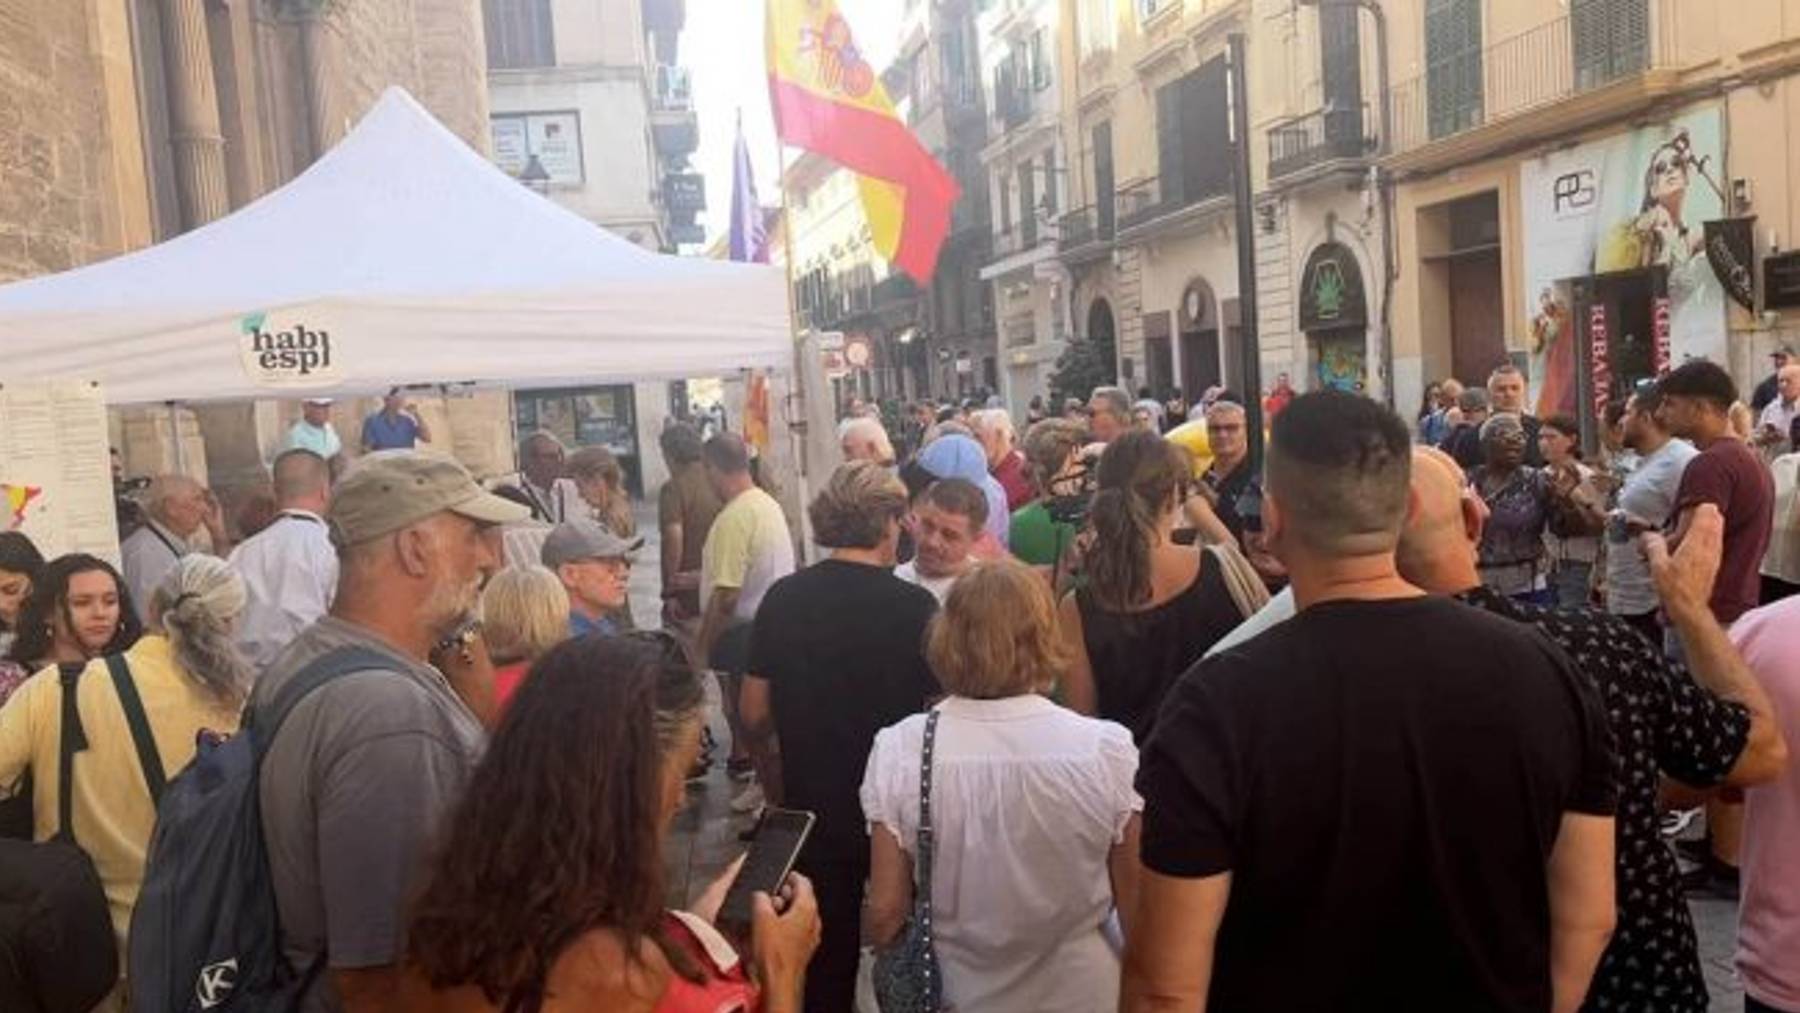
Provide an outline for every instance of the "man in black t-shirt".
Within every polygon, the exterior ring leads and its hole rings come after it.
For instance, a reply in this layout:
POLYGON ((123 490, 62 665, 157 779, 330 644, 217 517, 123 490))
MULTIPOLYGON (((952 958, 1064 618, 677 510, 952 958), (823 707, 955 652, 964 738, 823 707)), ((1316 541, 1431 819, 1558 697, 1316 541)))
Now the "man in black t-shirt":
POLYGON ((739 711, 770 803, 814 812, 818 820, 796 867, 812 880, 824 925, 823 939, 808 968, 804 1009, 812 1013, 840 1013, 853 1008, 861 929, 861 914, 870 847, 858 792, 877 731, 919 711, 941 692, 923 656, 924 631, 937 604, 930 592, 892 576, 900 521, 907 508, 907 490, 897 477, 873 462, 859 461, 840 466, 808 509, 817 542, 832 551, 829 559, 777 581, 765 595, 755 618, 739 711), (778 772, 769 760, 778 753, 778 772))
POLYGON ((1328 390, 1299 397, 1274 421, 1264 497, 1264 537, 1290 573, 1299 615, 1265 634, 1201 662, 1177 683, 1142 754, 1138 787, 1145 799, 1140 896, 1126 954, 1122 1010, 1276 1010, 1528 1010, 1567 1009, 1585 991, 1613 923, 1613 772, 1605 713, 1594 689, 1559 650, 1530 629, 1449 600, 1428 597, 1397 575, 1395 549, 1408 506, 1411 457, 1407 429, 1391 411, 1356 395, 1328 390))

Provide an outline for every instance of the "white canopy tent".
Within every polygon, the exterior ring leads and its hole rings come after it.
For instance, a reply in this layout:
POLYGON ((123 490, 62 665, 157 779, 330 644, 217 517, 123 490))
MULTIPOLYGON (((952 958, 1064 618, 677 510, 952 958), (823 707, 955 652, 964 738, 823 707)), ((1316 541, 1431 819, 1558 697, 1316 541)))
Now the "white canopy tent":
POLYGON ((148 249, 83 268, 0 287, 0 381, 58 377, 100 381, 111 404, 374 392, 396 384, 437 382, 529 386, 713 375, 744 368, 792 369, 792 341, 782 274, 771 267, 651 254, 557 206, 508 177, 436 121, 407 92, 394 87, 342 142, 291 183, 219 221, 148 249))

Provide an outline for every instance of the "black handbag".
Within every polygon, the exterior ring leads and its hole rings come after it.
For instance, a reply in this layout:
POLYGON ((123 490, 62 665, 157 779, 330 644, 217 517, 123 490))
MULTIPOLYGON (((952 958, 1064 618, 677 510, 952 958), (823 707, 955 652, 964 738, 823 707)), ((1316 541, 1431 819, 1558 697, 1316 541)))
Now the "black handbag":
POLYGON ((934 834, 931 817, 932 770, 936 731, 940 713, 934 709, 927 716, 922 748, 920 811, 913 911, 895 940, 876 954, 871 978, 880 1013, 937 1013, 942 1007, 942 977, 934 947, 932 923, 932 869, 934 850, 934 834))

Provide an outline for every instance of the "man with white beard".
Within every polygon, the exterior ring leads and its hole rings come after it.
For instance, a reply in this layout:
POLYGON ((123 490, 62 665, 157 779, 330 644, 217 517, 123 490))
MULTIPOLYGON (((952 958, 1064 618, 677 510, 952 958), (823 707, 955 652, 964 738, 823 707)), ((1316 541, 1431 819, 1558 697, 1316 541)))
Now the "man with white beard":
POLYGON ((482 584, 502 565, 498 525, 525 519, 527 508, 483 491, 459 463, 431 453, 395 451, 370 456, 353 467, 335 489, 328 519, 340 562, 340 579, 329 615, 301 632, 269 665, 254 689, 248 719, 265 728, 286 686, 315 678, 344 650, 367 652, 355 665, 302 696, 276 730, 260 769, 261 813, 285 954, 297 969, 325 965, 300 999, 304 1012, 386 1010, 398 1006, 404 908, 432 832, 459 795, 480 754, 492 705, 492 669, 474 622, 482 584))

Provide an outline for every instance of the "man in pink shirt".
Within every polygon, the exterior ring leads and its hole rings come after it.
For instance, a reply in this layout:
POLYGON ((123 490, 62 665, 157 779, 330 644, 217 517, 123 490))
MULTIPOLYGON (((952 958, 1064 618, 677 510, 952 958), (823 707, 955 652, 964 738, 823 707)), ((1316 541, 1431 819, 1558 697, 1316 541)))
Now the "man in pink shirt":
MULTIPOLYGON (((1787 776, 1746 790, 1741 863, 1741 892, 1737 967, 1745 987, 1745 1013, 1796 1013, 1800 1006, 1800 877, 1794 876, 1795 858, 1800 855, 1800 762, 1790 756, 1787 776)), ((1730 637, 1767 692, 1787 742, 1800 744, 1800 596, 1747 612, 1730 628, 1730 637)))

